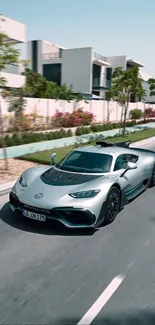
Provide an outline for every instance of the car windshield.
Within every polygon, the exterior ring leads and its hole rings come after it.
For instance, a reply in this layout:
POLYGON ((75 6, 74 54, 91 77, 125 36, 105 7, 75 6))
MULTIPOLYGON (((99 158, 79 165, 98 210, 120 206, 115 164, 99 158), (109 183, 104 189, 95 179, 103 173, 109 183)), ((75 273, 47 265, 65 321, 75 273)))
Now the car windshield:
POLYGON ((105 173, 110 172, 112 161, 112 156, 108 154, 96 153, 80 151, 73 151, 62 161, 56 165, 57 168, 68 171, 90 173, 105 173))

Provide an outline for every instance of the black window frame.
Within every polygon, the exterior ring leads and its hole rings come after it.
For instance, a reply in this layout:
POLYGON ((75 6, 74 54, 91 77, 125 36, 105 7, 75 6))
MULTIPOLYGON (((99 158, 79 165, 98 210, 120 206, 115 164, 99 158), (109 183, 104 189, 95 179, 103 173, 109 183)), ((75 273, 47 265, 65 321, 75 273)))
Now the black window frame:
POLYGON ((126 164, 126 168, 115 169, 116 167, 117 160, 122 156, 125 156, 126 158, 126 162, 128 165, 128 162, 133 162, 130 158, 129 160, 129 155, 131 157, 135 157, 136 158, 136 162, 135 160, 134 163, 138 163, 137 162, 139 158, 139 156, 133 154, 127 153, 126 154, 122 154, 120 155, 116 158, 114 166, 113 171, 116 171, 124 169, 124 170, 128 167, 126 164))

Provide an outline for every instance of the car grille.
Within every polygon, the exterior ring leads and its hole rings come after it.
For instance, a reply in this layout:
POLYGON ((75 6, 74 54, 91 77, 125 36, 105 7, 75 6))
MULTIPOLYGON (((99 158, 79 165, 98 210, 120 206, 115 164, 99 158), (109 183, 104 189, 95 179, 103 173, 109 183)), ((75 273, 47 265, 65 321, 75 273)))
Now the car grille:
POLYGON ((95 216, 88 210, 78 210, 71 208, 61 208, 45 209, 32 206, 22 203, 18 198, 12 191, 10 194, 10 203, 17 208, 22 210, 23 209, 33 212, 46 215, 50 218, 60 218, 67 222, 67 221, 73 225, 84 225, 88 226, 92 225, 95 221, 95 216))
POLYGON ((18 197, 13 193, 11 191, 10 196, 10 203, 16 207, 20 208, 21 209, 25 209, 29 211, 38 213, 43 214, 49 215, 51 214, 51 210, 49 209, 45 209, 32 206, 26 204, 19 201, 18 197))

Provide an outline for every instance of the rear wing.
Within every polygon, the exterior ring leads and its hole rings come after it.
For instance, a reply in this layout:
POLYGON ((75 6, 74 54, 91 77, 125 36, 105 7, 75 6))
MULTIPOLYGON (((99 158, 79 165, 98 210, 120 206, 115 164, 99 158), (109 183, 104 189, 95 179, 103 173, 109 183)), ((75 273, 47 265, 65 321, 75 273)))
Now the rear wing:
POLYGON ((125 141, 116 143, 104 141, 98 141, 97 140, 96 145, 100 145, 102 147, 116 147, 129 148, 129 147, 132 142, 130 139, 129 141, 125 141))

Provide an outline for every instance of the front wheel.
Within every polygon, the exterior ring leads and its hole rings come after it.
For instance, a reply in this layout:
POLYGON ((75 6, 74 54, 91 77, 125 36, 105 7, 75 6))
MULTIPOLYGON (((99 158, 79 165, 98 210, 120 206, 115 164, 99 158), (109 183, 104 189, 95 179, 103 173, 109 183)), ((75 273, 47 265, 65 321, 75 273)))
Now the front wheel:
POLYGON ((155 164, 152 171, 151 183, 150 186, 153 187, 155 186, 155 164))
POLYGON ((117 187, 113 186, 110 190, 107 196, 107 197, 104 208, 103 215, 103 220, 102 224, 104 225, 112 223, 115 219, 120 209, 120 191, 117 187))

